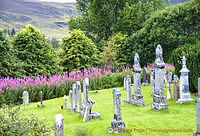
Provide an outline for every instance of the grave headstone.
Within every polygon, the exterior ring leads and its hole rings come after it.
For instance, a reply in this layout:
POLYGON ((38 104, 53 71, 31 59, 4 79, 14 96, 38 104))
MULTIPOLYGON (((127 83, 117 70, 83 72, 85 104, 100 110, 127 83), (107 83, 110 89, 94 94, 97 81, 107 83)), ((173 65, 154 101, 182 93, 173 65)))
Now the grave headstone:
POLYGON ((200 136, 200 76, 198 79, 198 97, 196 99, 196 116, 197 128, 197 132, 195 132, 194 131, 193 136, 200 136))
POLYGON ((200 76, 198 79, 198 96, 200 99, 200 76))
POLYGON ((69 110, 73 111, 74 107, 73 109, 73 91, 71 89, 69 92, 69 110))
POLYGON ((153 96, 152 109, 159 111, 163 109, 167 109, 168 107, 167 101, 166 100, 166 96, 164 96, 164 73, 165 63, 164 63, 162 55, 163 53, 161 45, 158 45, 156 49, 156 58, 154 63, 155 71, 155 92, 153 96))
POLYGON ((118 88, 114 88, 113 91, 113 103, 114 113, 114 117, 111 122, 111 125, 114 130, 115 133, 123 133, 120 131, 117 130, 121 130, 125 129, 125 124, 122 120, 121 113, 121 93, 119 89, 118 88))
POLYGON ((77 112, 80 112, 81 110, 81 104, 82 106, 81 99, 81 86, 80 81, 77 81, 76 84, 76 98, 77 108, 77 112))
POLYGON ((179 88, 178 79, 177 75, 174 75, 174 83, 173 88, 174 96, 174 100, 177 101, 180 97, 180 92, 179 88))
POLYGON ((73 108, 74 110, 72 111, 76 111, 77 109, 77 87, 75 82, 72 86, 73 96, 73 108))
POLYGON ((127 94, 126 100, 129 101, 131 100, 132 91, 131 90, 131 80, 130 75, 127 75, 126 78, 126 96, 127 94))
POLYGON ((152 95, 151 93, 152 97, 155 91, 155 70, 151 70, 150 75, 150 81, 152 89, 152 95))
POLYGON ((142 85, 144 86, 148 86, 149 84, 148 83, 147 76, 147 72, 146 74, 147 70, 146 67, 144 67, 143 72, 143 81, 142 85))
POLYGON ((134 93, 132 97, 133 99, 133 104, 137 106, 144 106, 143 95, 142 97, 141 90, 141 79, 140 74, 142 69, 141 69, 139 61, 140 59, 138 54, 136 53, 135 52, 134 61, 134 71, 133 69, 134 73, 134 93))
POLYGON ((126 90, 126 77, 124 77, 124 86, 123 90, 126 90))
POLYGON ((85 122, 92 119, 98 119, 100 118, 100 114, 99 114, 96 112, 90 112, 92 111, 92 107, 94 103, 95 105, 95 101, 89 99, 89 79, 87 78, 86 77, 83 81, 83 104, 81 106, 81 111, 79 112, 83 118, 83 122, 85 122))
POLYGON ((29 103, 29 95, 27 91, 24 91, 23 94, 23 105, 27 106, 29 103))
POLYGON ((37 106, 41 107, 44 107, 43 102, 43 95, 42 91, 40 92, 41 96, 40 94, 41 101, 40 105, 37 106))
POLYGON ((122 101, 129 104, 133 104, 132 96, 131 85, 131 79, 130 75, 127 75, 126 78, 125 84, 126 82, 126 88, 125 86, 126 90, 126 99, 125 99, 122 101))
POLYGON ((62 114, 56 114, 55 117, 54 122, 55 132, 55 136, 64 136, 64 125, 63 118, 62 114))
POLYGON ((89 88, 89 79, 87 78, 86 77, 83 81, 83 105, 87 105, 86 104, 88 100, 88 98, 89 94, 88 96, 89 88))
POLYGON ((168 75, 168 82, 171 83, 172 81, 172 76, 173 76, 172 72, 169 72, 168 75))
POLYGON ((181 95, 179 100, 178 98, 178 103, 182 104, 182 103, 194 101, 193 100, 191 97, 189 90, 189 79, 188 75, 189 71, 186 66, 186 60, 187 60, 184 55, 182 61, 183 65, 181 71, 180 69, 182 81, 181 87, 182 91, 181 89, 181 95))
POLYGON ((69 108, 67 106, 67 98, 65 94, 64 97, 64 109, 65 109, 69 108))
MULTIPOLYGON (((170 85, 172 81, 172 72, 169 72, 166 78, 166 75, 165 78, 167 89, 167 99, 172 99, 171 89, 171 85, 170 85)), ((166 71, 166 70, 165 69, 165 71, 166 71)))

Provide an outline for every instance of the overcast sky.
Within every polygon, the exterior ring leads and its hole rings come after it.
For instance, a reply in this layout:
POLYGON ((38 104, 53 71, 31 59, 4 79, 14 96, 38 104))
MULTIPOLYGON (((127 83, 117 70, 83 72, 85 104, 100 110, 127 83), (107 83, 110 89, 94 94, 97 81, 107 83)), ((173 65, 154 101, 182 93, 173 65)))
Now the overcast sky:
POLYGON ((76 2, 76 0, 38 0, 40 1, 53 2, 65 3, 68 2, 76 2))

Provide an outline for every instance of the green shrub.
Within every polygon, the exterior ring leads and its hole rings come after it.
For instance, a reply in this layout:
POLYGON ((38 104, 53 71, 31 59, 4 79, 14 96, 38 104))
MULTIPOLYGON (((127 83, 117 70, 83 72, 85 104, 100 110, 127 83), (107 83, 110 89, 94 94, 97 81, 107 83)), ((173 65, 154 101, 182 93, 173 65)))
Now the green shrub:
POLYGON ((0 135, 5 136, 13 136, 32 135, 36 136, 37 135, 44 136, 51 135, 52 129, 53 131, 53 127, 49 127, 45 120, 41 120, 33 115, 34 114, 24 114, 21 112, 19 110, 20 106, 19 108, 15 107, 10 107, 6 105, 4 105, 0 110, 0 135))
POLYGON ((181 59, 182 59, 184 55, 187 59, 186 65, 189 70, 190 70, 189 75, 189 87, 191 92, 194 92, 198 90, 198 86, 197 83, 198 77, 200 77, 200 59, 200 42, 196 42, 198 43, 196 45, 186 44, 183 46, 173 51, 172 56, 175 68, 175 75, 176 73, 179 77, 181 75, 180 71, 182 68, 182 63, 181 59))

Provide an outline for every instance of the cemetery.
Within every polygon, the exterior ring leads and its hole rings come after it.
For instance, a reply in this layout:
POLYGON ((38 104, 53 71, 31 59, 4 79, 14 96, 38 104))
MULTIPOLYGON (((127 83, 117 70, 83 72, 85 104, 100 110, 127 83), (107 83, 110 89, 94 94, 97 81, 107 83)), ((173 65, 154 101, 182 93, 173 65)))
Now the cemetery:
MULTIPOLYGON (((158 45, 156 49, 156 56, 154 65, 155 69, 155 75, 152 71, 151 85, 141 85, 141 75, 140 73, 142 70, 139 63, 140 59, 138 53, 135 54, 133 70, 133 79, 128 74, 124 79, 123 87, 101 90, 99 90, 97 94, 89 90, 90 86, 89 78, 84 78, 82 82, 78 81, 72 83, 72 90, 69 91, 69 94, 65 94, 63 97, 47 100, 43 100, 43 92, 40 90, 40 102, 30 102, 28 91, 23 91, 23 102, 20 110, 25 113, 33 113, 38 117, 43 119, 45 114, 46 120, 56 128, 54 130, 55 136, 74 135, 107 135, 109 126, 113 129, 113 134, 128 135, 126 134, 135 135, 193 135, 191 134, 198 135, 200 123, 199 122, 199 104, 199 98, 197 98, 196 105, 194 100, 196 96, 192 96, 189 91, 188 80, 188 75, 187 73, 181 76, 182 80, 182 84, 180 84, 182 90, 179 90, 179 79, 176 75, 172 76, 172 72, 168 72, 166 85, 164 80, 165 72, 165 64, 162 57, 162 53, 163 51, 161 45, 158 45), (167 91, 167 82, 169 86, 170 91, 167 91), (167 98, 167 93, 170 93, 171 97, 167 98), (169 83, 173 81, 174 85, 169 83)), ((180 72, 189 72, 186 65, 186 59, 184 55, 182 61, 183 65, 180 72)), ((198 78, 198 87, 200 90, 200 78, 198 78)))
MULTIPOLYGON (((50 2, 46 0, 48 6, 44 6, 43 1, 39 2, 28 2, 24 0, 16 0, 27 6, 27 12, 31 17, 30 7, 39 6, 41 10, 36 13, 43 15, 45 23, 41 22, 41 24, 48 25, 47 21, 49 16, 53 15, 52 23, 62 28, 67 27, 66 36, 59 37, 59 41, 53 38, 48 37, 34 26, 36 17, 27 19, 26 26, 18 26, 17 33, 13 27, 11 35, 9 28, 0 29, 0 136, 24 135, 43 136, 107 136, 111 135, 132 136, 200 136, 200 32, 200 0, 180 0, 179 4, 166 0, 159 0, 145 1, 141 0, 107 1, 103 0, 97 1, 89 1, 75 0, 75 3, 72 2, 69 10, 64 7, 70 3, 64 3, 60 6, 50 2), (67 22, 59 22, 59 16, 67 19, 67 22), (65 12, 71 14, 66 16, 65 12)), ((6 6, 10 1, 5 3, 0 8, 4 7, 3 15, 0 15, 0 21, 5 21, 4 25, 11 13, 7 14, 6 6)), ((25 15, 18 18, 12 16, 16 22, 26 18, 25 15)), ((55 30, 52 34, 59 33, 59 30, 55 30)))

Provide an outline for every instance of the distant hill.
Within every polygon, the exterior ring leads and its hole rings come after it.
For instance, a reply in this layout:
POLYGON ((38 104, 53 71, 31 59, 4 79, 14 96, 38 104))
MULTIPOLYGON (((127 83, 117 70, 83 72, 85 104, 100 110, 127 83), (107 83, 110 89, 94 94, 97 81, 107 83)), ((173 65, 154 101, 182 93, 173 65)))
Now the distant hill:
MULTIPOLYGON (((68 34, 68 27, 67 20, 68 20, 70 16, 75 16, 79 15, 79 14, 76 9, 76 4, 75 2, 67 3, 58 3, 58 2, 64 1, 62 0, 0 0, 0 28, 6 29, 10 27, 10 31, 13 27, 18 32, 22 28, 24 28, 27 24, 31 24, 41 31, 43 33, 48 37, 58 37, 62 38, 64 36, 68 34), (46 1, 57 1, 57 3, 52 2, 43 2, 46 1)), ((171 4, 174 5, 176 4, 185 2, 190 0, 170 0, 171 4)), ((65 0, 66 1, 76 1, 74 0, 65 0)), ((169 0, 163 0, 166 2, 169 0)))
MULTIPOLYGON (((191 0, 170 0, 170 2, 172 5, 175 5, 179 3, 183 3, 191 0)), ((165 3, 169 1, 169 0, 164 0, 165 3)))
POLYGON ((3 29, 11 28, 9 29, 15 28, 19 32, 21 28, 24 28, 27 24, 31 24, 41 31, 43 33, 48 37, 62 37, 68 34, 68 27, 67 20, 68 20, 70 16, 76 16, 79 14, 76 9, 76 3, 53 3, 43 2, 35 0, 0 0, 0 28, 5 28, 3 29))

